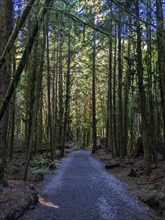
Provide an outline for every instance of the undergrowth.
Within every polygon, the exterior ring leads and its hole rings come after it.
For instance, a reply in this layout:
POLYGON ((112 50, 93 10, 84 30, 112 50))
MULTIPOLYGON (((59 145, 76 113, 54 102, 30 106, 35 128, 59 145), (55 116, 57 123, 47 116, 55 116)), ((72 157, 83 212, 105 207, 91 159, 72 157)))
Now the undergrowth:
POLYGON ((44 174, 48 174, 50 171, 51 170, 59 166, 60 161, 56 159, 53 161, 46 155, 48 154, 43 154, 38 156, 31 162, 30 167, 31 165, 31 172, 34 174, 39 174, 37 173, 44 174))

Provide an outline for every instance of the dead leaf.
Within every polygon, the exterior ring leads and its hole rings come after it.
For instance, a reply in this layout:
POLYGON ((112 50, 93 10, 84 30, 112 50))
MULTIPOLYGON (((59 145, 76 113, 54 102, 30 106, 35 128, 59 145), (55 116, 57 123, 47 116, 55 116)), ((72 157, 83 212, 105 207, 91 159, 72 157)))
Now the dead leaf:
POLYGON ((40 196, 39 197, 39 202, 41 205, 50 207, 55 208, 59 208, 59 206, 54 204, 51 202, 46 200, 40 196))

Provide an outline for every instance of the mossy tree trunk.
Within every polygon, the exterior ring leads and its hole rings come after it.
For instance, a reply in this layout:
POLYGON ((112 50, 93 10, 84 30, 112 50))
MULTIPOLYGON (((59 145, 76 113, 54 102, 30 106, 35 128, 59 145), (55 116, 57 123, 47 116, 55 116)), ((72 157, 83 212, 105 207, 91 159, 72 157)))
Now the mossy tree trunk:
MULTIPOLYGON (((11 0, 1 0, 0 3, 0 51, 0 55, 2 54, 6 44, 10 36, 12 30, 13 12, 13 4, 11 0)), ((4 184, 4 170, 6 161, 7 137, 7 133, 8 123, 9 113, 8 108, 7 108, 0 121, 0 184, 4 184)), ((11 64, 10 63, 10 54, 7 53, 5 62, 1 65, 0 70, 0 102, 5 105, 7 104, 5 100, 4 101, 4 97, 8 88, 10 81, 11 64)))
POLYGON ((132 64, 130 56, 131 46, 131 41, 129 37, 128 43, 127 58, 127 70, 125 79, 124 96, 124 114, 123 119, 124 117, 123 134, 123 148, 121 157, 122 156, 126 156, 127 154, 128 146, 128 133, 129 117, 129 93, 131 85, 131 72, 132 64))
POLYGON ((163 8, 162 1, 160 0, 156 0, 156 9, 157 21, 157 25, 159 29, 157 29, 157 38, 158 52, 158 56, 159 74, 160 84, 161 102, 162 107, 163 123, 163 138, 164 146, 162 149, 164 157, 165 160, 165 38, 164 22, 163 13, 163 8))
POLYGON ((43 37, 42 50, 40 60, 40 65, 38 69, 37 79, 36 82, 34 94, 34 103, 32 111, 32 123, 30 131, 29 140, 28 150, 27 154, 27 158, 25 170, 24 177, 24 181, 26 181, 27 177, 28 169, 31 156, 34 137, 36 127, 37 123, 37 117, 39 108, 41 92, 42 88, 42 78, 43 74, 44 56, 46 40, 44 30, 43 32, 43 37))
MULTIPOLYGON (((137 68, 138 82, 140 101, 140 110, 141 116, 142 132, 142 136, 144 151, 144 161, 145 171, 148 176, 151 172, 151 153, 150 155, 151 149, 151 139, 149 133, 149 122, 147 114, 146 102, 146 98, 144 84, 143 65, 142 58, 141 39, 141 28, 140 23, 141 22, 137 21, 137 30, 136 28, 137 34, 137 68)), ((138 0, 136 0, 135 4, 136 12, 136 16, 139 17, 139 5, 138 0)))

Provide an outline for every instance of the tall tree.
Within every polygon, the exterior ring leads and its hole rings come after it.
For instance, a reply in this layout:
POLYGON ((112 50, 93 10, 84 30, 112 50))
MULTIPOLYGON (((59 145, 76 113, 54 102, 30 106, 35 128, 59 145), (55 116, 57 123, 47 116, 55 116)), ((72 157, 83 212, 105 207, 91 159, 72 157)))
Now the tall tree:
POLYGON ((47 13, 46 20, 47 22, 45 23, 46 25, 46 38, 47 54, 46 52, 47 58, 47 89, 48 105, 48 122, 49 136, 48 134, 49 138, 51 154, 51 159, 54 160, 54 151, 53 134, 52 120, 52 116, 51 101, 51 78, 50 73, 51 75, 50 70, 50 54, 49 37, 49 26, 48 21, 49 19, 48 15, 47 13))
POLYGON ((97 149, 97 138, 96 121, 96 92, 95 94, 96 88, 96 66, 95 68, 96 62, 96 33, 94 30, 93 37, 93 44, 92 61, 92 112, 93 110, 92 119, 92 126, 93 130, 91 131, 93 131, 92 135, 93 139, 93 146, 92 153, 95 153, 97 149))
MULTIPOLYGON (((118 92, 119 102, 118 111, 119 109, 118 116, 118 137, 119 141, 118 141, 120 153, 120 156, 123 157, 125 156, 125 154, 122 141, 123 133, 123 113, 122 96, 122 77, 123 73, 122 68, 122 52, 121 35, 121 24, 119 21, 118 28, 118 92)), ((121 16, 119 16, 119 20, 121 20, 121 16)), ((121 13, 120 10, 119 13, 121 13)))
MULTIPOLYGON (((151 172, 151 145, 152 147, 151 139, 149 133, 149 122, 147 114, 146 101, 146 97, 144 85, 144 74, 143 69, 142 54, 141 43, 142 45, 141 32, 141 28, 140 23, 137 19, 137 30, 136 28, 137 34, 137 67, 138 83, 140 99, 140 104, 141 122, 141 129, 144 151, 144 159, 145 171, 148 176, 151 172)), ((136 16, 139 18, 139 4, 138 0, 136 0, 135 5, 136 12, 136 16)))
POLYGON ((113 139, 114 153, 115 157, 117 155, 119 155, 118 145, 117 138, 117 131, 116 120, 117 122, 116 117, 116 86, 117 82, 115 81, 117 81, 116 76, 116 65, 117 49, 117 44, 116 29, 117 29, 115 24, 115 34, 114 45, 115 43, 114 48, 114 58, 113 62, 114 60, 113 75, 113 139))
POLYGON ((46 41, 45 33, 43 30, 43 40, 41 56, 40 61, 40 65, 38 73, 37 81, 35 86, 35 90, 34 93, 35 93, 33 109, 32 114, 32 123, 30 131, 29 140, 28 150, 27 154, 27 158, 25 170, 23 179, 26 181, 28 172, 28 169, 32 152, 32 146, 34 138, 35 131, 37 123, 37 115, 39 107, 40 98, 42 86, 42 76, 43 72, 44 56, 46 41))
POLYGON ((66 87, 65 104, 65 110, 64 121, 63 138, 62 150, 61 155, 64 156, 64 150, 66 141, 67 129, 68 120, 69 114, 69 110, 70 88, 70 73, 71 57, 71 43, 70 34, 69 32, 68 41, 68 55, 67 70, 66 83, 66 87))
POLYGON ((63 53, 62 49, 63 51, 63 36, 64 35, 60 34, 60 38, 59 55, 59 78, 58 76, 59 80, 59 94, 58 92, 59 97, 58 99, 59 103, 58 122, 58 128, 59 126, 58 133, 58 144, 61 149, 62 145, 63 129, 63 111, 64 113, 63 104, 63 59, 62 57, 63 53))
MULTIPOLYGON (((109 62, 108 79, 108 93, 107 110, 107 150, 109 150, 110 149, 112 153, 112 157, 114 158, 114 152, 113 131, 113 117, 112 100, 112 52, 113 54, 112 47, 112 33, 110 33, 109 40, 109 62)), ((110 31, 112 31, 112 22, 110 19, 110 31)))
POLYGON ((125 79, 124 97, 124 117, 123 136, 122 156, 123 156, 127 155, 128 141, 128 132, 129 116, 129 92, 131 85, 131 81, 132 65, 132 61, 130 56, 131 48, 131 40, 129 37, 128 42, 128 47, 127 56, 125 58, 127 61, 127 67, 125 79))
MULTIPOLYGON (((1 0, 0 3, 0 43, 1 41, 0 50, 0 55, 2 54, 6 44, 9 38, 12 31, 13 11, 13 2, 10 0, 1 0)), ((4 169, 6 161, 7 137, 8 119, 9 117, 8 112, 9 114, 8 107, 5 113, 0 121, 0 184, 4 184, 4 169)), ((11 68, 10 59, 10 55, 11 54, 7 53, 5 62, 1 65, 0 72, 0 102, 4 102, 3 104, 6 105, 4 98, 10 82, 10 76, 11 68)))
MULTIPOLYGON (((163 10, 162 1, 160 0, 156 0, 156 9, 157 25, 158 29, 157 30, 157 35, 158 53, 158 57, 159 71, 160 83, 161 101, 162 106, 163 122, 163 141, 165 145, 165 39, 164 41, 165 33, 164 27, 163 10)), ((165 157, 165 147, 164 145, 163 149, 164 159, 165 157)))

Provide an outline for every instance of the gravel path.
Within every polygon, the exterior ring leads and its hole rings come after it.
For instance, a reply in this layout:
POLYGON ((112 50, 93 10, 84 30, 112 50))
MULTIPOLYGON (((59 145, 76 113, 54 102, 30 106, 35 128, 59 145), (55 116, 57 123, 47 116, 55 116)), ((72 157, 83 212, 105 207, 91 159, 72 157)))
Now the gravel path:
MULTIPOLYGON (((66 158, 65 158, 60 166, 43 187, 42 196, 47 202, 45 206, 40 204, 33 210, 29 211, 19 219, 26 220, 95 220, 147 220, 151 219, 142 203, 127 194, 127 185, 124 183, 118 180, 104 169, 104 164, 91 156, 89 151, 83 150, 73 152, 66 158), (48 203, 49 200, 52 203, 48 203)), ((46 201, 40 201, 43 203, 46 201)))

